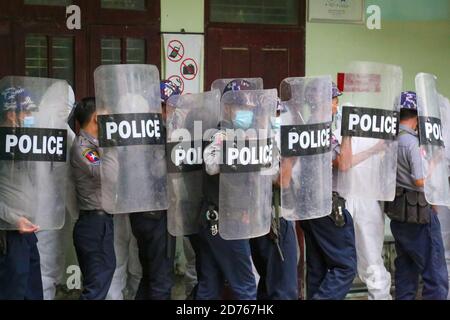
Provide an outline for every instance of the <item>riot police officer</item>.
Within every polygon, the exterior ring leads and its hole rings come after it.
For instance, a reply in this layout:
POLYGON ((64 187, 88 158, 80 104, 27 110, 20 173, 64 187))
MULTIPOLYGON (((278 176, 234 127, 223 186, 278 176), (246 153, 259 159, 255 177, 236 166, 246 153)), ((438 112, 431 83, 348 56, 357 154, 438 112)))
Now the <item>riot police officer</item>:
MULTIPOLYGON (((272 206, 273 204, 273 214, 270 234, 250 240, 252 256, 256 269, 260 277, 258 284, 258 300, 294 300, 298 299, 297 267, 297 241, 294 222, 285 220, 281 215, 280 208, 280 184, 277 173, 274 180, 272 206)), ((277 116, 271 120, 272 128, 276 147, 280 149, 280 115, 283 110, 282 103, 278 100, 277 111, 277 116)))
MULTIPOLYGON (((141 213, 130 213, 131 228, 134 236, 136 237, 139 251, 139 258, 142 268, 142 276, 136 296, 136 300, 150 299, 155 300, 167 300, 171 298, 171 290, 173 286, 173 270, 175 246, 175 238, 168 233, 167 228, 167 210, 163 210, 141 213)), ((161 81, 160 86, 163 122, 165 122, 166 112, 166 101, 173 95, 181 94, 179 88, 170 81, 161 81)), ((160 179, 166 179, 165 175, 160 179)))
MULTIPOLYGON (((356 275, 356 255, 354 229, 352 217, 345 208, 345 201, 337 192, 333 192, 333 209, 330 215, 320 218, 301 221, 301 225, 304 232, 306 248, 307 274, 307 299, 326 299, 337 300, 344 299, 349 290, 356 275)), ((333 190, 336 190, 337 170, 347 170, 352 164, 351 142, 350 137, 345 137, 341 145, 336 137, 332 133, 331 142, 333 165, 333 190)), ((334 116, 337 112, 337 98, 341 93, 335 88, 332 93, 333 102, 331 108, 334 116)))
POLYGON ((397 256, 395 260, 395 287, 396 291, 395 298, 399 300, 414 300, 417 294, 420 275, 424 283, 422 294, 422 299, 446 299, 448 291, 448 273, 446 264, 440 224, 435 209, 427 201, 424 193, 425 177, 423 169, 423 163, 417 130, 419 122, 417 101, 415 92, 407 91, 401 93, 400 129, 398 145, 397 187, 395 201, 386 203, 385 211, 391 219, 391 229, 395 242, 397 256))
MULTIPOLYGON (((24 169, 18 162, 0 161, 0 221, 2 225, 6 223, 15 227, 0 231, 0 300, 10 299, 15 300, 43 300, 43 293, 40 264, 40 259, 35 232, 39 231, 39 226, 35 225, 26 217, 27 213, 19 213, 16 207, 20 207, 19 202, 26 202, 31 198, 27 195, 21 193, 21 184, 31 184, 29 174, 20 174, 24 169)), ((10 87, 2 92, 0 98, 0 122, 2 127, 21 127, 26 119, 37 107, 27 89, 19 87, 10 87)))
MULTIPOLYGON (((251 124, 253 118, 251 109, 240 112, 236 112, 232 117, 231 121, 222 121, 219 125, 220 131, 213 136, 213 141, 204 149, 204 160, 205 168, 203 188, 204 199, 201 214, 201 225, 199 233, 189 237, 196 255, 196 265, 198 282, 194 292, 194 299, 200 300, 221 299, 226 280, 235 299, 246 300, 255 300, 257 296, 256 283, 252 269, 252 265, 250 244, 248 240, 225 240, 217 231, 217 227, 220 222, 219 201, 220 151, 222 147, 225 128, 247 129, 251 124)), ((254 89, 248 81, 242 80, 233 80, 225 87, 222 98, 225 92, 254 89)))

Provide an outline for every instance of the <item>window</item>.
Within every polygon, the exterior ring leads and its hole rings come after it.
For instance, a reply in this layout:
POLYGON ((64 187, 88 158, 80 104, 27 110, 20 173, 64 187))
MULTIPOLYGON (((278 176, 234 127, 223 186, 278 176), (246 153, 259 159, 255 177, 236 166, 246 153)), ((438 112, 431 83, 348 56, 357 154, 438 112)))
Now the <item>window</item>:
POLYGON ((45 36, 37 36, 31 35, 27 36, 25 44, 25 68, 27 76, 40 77, 47 77, 48 75, 47 37, 45 36))
POLYGON ((115 9, 130 10, 145 11, 146 7, 145 0, 101 0, 101 7, 107 9, 115 9))
POLYGON ((61 79, 68 81, 69 84, 73 86, 74 82, 74 57, 73 38, 69 37, 51 37, 43 35, 28 35, 25 40, 25 72, 26 76, 41 77, 47 77, 61 79))
POLYGON ((24 4, 27 5, 38 5, 57 6, 67 6, 72 4, 72 0, 24 0, 24 4))
POLYGON ((210 0, 210 22, 235 23, 270 24, 289 25, 297 25, 299 21, 299 0, 210 0))
POLYGON ((121 40, 118 38, 105 38, 101 40, 101 63, 102 65, 107 64, 120 64, 121 62, 121 40))
POLYGON ((73 54, 74 50, 73 45, 73 39, 68 37, 53 37, 52 40, 52 72, 51 74, 53 78, 64 79, 68 81, 70 85, 73 85, 74 67, 73 54))
POLYGON ((130 38, 101 38, 101 64, 119 64, 123 63, 132 64, 144 64, 146 60, 145 41, 144 39, 130 38), (122 58, 122 53, 124 49, 126 55, 124 60, 122 58))
POLYGON ((145 40, 141 39, 127 38, 127 63, 132 64, 144 64, 145 62, 145 40))

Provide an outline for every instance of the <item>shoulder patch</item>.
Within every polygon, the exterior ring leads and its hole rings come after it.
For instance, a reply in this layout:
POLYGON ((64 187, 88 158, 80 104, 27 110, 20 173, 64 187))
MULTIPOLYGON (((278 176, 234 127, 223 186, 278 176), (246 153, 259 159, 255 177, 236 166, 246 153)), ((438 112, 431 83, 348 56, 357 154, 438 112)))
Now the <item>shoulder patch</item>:
POLYGON ((101 164, 100 163, 100 158, 97 151, 93 149, 87 148, 89 149, 85 149, 82 153, 83 157, 84 157, 91 163, 95 165, 101 164))

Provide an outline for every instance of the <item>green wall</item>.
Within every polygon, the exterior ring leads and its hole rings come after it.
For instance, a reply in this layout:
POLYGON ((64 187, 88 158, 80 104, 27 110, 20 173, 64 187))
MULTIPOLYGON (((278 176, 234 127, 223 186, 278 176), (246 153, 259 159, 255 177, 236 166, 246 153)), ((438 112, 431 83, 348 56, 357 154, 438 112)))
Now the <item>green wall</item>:
MULTIPOLYGON (((365 60, 376 61, 400 65, 404 72, 404 89, 410 89, 414 87, 414 77, 419 72, 435 73, 438 77, 438 88, 444 94, 450 97, 450 0, 367 0, 366 5, 375 4, 380 6, 382 17, 382 30, 369 30, 363 25, 336 24, 322 23, 307 23, 306 30, 306 75, 332 74, 334 76, 342 70, 350 60, 365 60)), ((183 28, 188 32, 204 32, 204 0, 161 0, 161 31, 179 31, 183 28)))
POLYGON ((203 32, 204 28, 204 0, 161 0, 161 32, 179 32, 183 27, 186 32, 203 32))
MULTIPOLYGON (((376 61, 399 65, 403 68, 404 78, 404 89, 414 89, 414 76, 420 72, 434 73, 438 78, 438 90, 445 95, 450 97, 450 21, 449 16, 450 0, 440 0, 426 1, 428 5, 432 3, 438 5, 434 10, 424 10, 422 0, 408 1, 409 5, 408 14, 398 8, 402 6, 391 7, 393 2, 406 2, 402 0, 390 0, 388 1, 369 1, 380 5, 382 17, 382 23, 381 30, 368 30, 365 25, 334 24, 322 23, 307 23, 306 32, 306 75, 332 74, 335 78, 336 73, 343 70, 348 62, 352 60, 361 60, 376 61), (418 19, 417 12, 423 9, 425 14, 418 19), (390 3, 389 6, 384 7, 385 3, 390 3)), ((408 8, 405 4, 402 8, 408 8)))

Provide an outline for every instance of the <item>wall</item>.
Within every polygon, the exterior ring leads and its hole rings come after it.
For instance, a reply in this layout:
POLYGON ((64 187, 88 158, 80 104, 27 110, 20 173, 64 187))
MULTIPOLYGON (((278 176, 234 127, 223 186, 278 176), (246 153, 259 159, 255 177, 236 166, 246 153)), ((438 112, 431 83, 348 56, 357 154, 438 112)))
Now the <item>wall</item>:
POLYGON ((432 0, 434 7, 430 8, 430 1, 416 0, 408 0, 406 4, 404 0, 386 0, 382 1, 368 1, 366 5, 373 4, 380 5, 382 16, 382 30, 368 30, 365 25, 334 24, 322 23, 307 23, 306 32, 306 75, 335 74, 342 70, 350 60, 368 60, 400 65, 403 69, 404 77, 404 89, 414 89, 414 77, 419 72, 426 72, 435 74, 438 78, 438 90, 446 96, 450 96, 450 21, 449 16, 450 0, 432 0))
POLYGON ((203 32, 204 28, 204 0, 161 0, 161 32, 179 32, 183 27, 186 32, 203 32))
MULTIPOLYGON (((437 75, 439 91, 450 97, 450 0, 367 0, 366 5, 375 4, 380 6, 382 15, 382 30, 369 30, 363 25, 336 24, 322 23, 307 23, 306 30, 306 75, 335 74, 342 70, 350 60, 366 60, 397 64, 403 67, 404 75, 404 89, 414 88, 414 77, 419 72, 429 72, 437 75)), ((204 0, 161 0, 161 31, 179 31, 183 28, 188 32, 204 32, 204 0)))

